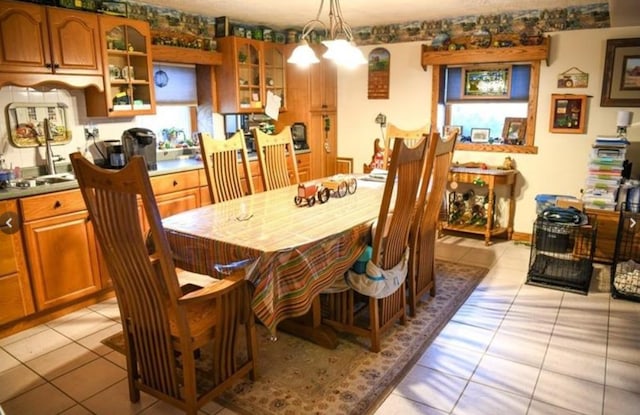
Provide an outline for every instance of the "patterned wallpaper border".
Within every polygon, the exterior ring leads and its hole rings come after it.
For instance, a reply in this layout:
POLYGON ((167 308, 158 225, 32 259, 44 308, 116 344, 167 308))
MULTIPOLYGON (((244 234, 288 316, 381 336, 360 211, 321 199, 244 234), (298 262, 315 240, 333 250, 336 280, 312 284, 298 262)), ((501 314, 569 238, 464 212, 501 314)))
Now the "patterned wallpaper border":
MULTIPOLYGON (((522 11, 492 15, 468 16, 448 19, 416 21, 404 23, 353 28, 354 40, 358 45, 420 41, 431 42, 436 36, 444 34, 451 38, 470 35, 479 30, 493 34, 538 34, 557 31, 600 28, 610 28, 609 4, 605 2, 573 7, 522 11)), ((215 16, 205 16, 186 13, 178 10, 148 5, 143 2, 114 0, 118 3, 127 3, 128 17, 149 22, 154 36, 170 41, 178 41, 180 46, 197 47, 204 40, 215 37, 215 16)), ((249 23, 232 21, 231 23, 249 28, 256 25, 249 23)), ((101 6, 99 0, 91 0, 94 9, 101 6)), ((291 28, 300 31, 301 27, 291 28)), ((283 32, 280 28, 274 32, 283 32)))

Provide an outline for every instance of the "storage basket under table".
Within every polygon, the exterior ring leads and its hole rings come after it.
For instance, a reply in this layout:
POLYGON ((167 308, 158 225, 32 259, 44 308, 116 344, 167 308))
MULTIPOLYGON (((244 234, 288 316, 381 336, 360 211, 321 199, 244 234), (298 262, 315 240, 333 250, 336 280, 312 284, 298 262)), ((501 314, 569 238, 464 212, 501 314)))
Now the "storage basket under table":
POLYGON ((625 210, 621 210, 613 262, 611 268, 611 294, 613 298, 621 298, 636 301, 640 301, 640 214, 637 209, 632 209, 633 211, 625 210))
POLYGON ((559 289, 583 294, 587 294, 593 270, 593 260, 597 227, 597 218, 590 215, 588 225, 579 225, 551 222, 540 217, 536 220, 533 227, 527 284, 559 289))

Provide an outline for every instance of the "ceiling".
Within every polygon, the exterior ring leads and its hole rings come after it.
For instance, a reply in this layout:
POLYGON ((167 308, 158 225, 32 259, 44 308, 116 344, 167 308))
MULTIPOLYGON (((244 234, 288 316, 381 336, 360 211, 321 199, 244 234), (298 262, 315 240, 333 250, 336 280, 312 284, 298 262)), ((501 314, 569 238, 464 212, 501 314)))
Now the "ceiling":
MULTIPOLYGON (((522 10, 552 9, 573 6, 607 2, 607 0, 529 0, 525 2, 513 0, 344 0, 340 3, 343 16, 347 23, 354 28, 358 27, 443 19, 457 17, 497 14, 522 10)), ((204 0, 141 0, 140 3, 180 10, 190 13, 208 16, 226 16, 232 21, 263 25, 282 29, 290 27, 299 28, 315 17, 322 0, 204 0)), ((640 25, 640 8, 635 0, 608 0, 612 27, 640 25)), ((319 19, 328 24, 329 0, 326 0, 319 19)))

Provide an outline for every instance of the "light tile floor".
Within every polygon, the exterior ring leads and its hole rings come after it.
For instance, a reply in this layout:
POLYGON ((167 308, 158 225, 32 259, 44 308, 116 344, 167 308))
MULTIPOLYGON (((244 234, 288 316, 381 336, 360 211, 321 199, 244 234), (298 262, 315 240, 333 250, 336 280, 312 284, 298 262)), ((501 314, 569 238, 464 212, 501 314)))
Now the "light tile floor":
MULTIPOLYGON (((611 299, 609 291, 609 266, 597 265, 588 296, 524 284, 529 260, 529 246, 499 241, 487 248, 480 240, 447 236, 437 243, 438 258, 490 267, 489 273, 416 364, 376 412, 377 415, 509 414, 549 415, 590 414, 619 415, 636 414, 640 405, 640 303, 611 299)), ((120 330, 116 301, 111 300, 76 312, 56 320, 0 340, 0 404, 7 415, 86 414, 112 415, 129 414, 159 415, 180 414, 177 410, 144 394, 138 404, 129 403, 124 357, 101 344, 100 340, 120 330)), ((203 408, 201 414, 233 415, 231 411, 212 402, 203 408)))

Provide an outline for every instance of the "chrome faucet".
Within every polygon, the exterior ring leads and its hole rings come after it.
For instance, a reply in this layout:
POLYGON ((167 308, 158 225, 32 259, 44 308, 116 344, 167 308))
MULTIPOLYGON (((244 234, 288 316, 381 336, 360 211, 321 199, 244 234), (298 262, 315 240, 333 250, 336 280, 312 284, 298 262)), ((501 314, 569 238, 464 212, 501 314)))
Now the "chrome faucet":
POLYGON ((45 139, 46 153, 47 173, 52 175, 56 173, 55 162, 63 159, 62 157, 54 155, 50 144, 54 141, 49 118, 45 118, 43 121, 43 126, 45 139))

